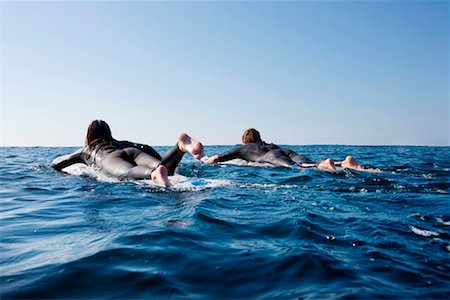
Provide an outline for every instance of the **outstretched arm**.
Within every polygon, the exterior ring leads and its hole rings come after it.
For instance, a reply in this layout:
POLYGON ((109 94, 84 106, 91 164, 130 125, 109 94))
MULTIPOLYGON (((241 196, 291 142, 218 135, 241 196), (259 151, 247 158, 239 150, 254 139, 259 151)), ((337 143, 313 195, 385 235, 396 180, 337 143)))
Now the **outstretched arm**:
POLYGON ((203 162, 210 163, 224 162, 227 161, 234 159, 244 159, 246 160, 242 153, 243 146, 237 148, 235 148, 223 154, 219 155, 215 155, 209 158, 204 160, 203 162))
POLYGON ((66 167, 78 163, 84 163, 84 162, 81 157, 81 152, 78 152, 71 155, 63 157, 60 158, 55 160, 55 162, 50 166, 54 169, 58 171, 60 171, 66 167))
POLYGON ((204 163, 214 163, 218 162, 219 155, 214 155, 212 156, 207 158, 206 156, 202 159, 200 160, 204 163))

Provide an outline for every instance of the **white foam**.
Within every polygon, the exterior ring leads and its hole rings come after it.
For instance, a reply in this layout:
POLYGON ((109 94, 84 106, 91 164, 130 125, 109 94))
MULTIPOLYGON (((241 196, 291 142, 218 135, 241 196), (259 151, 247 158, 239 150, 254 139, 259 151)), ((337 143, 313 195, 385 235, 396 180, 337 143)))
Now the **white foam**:
MULTIPOLYGON (((169 177, 169 178, 173 185, 170 189, 177 191, 191 191, 228 186, 237 186, 241 188, 268 189, 284 189, 303 188, 299 185, 288 185, 270 184, 248 183, 242 183, 221 179, 209 179, 188 177, 178 174, 169 177)), ((100 169, 82 164, 74 164, 61 170, 71 175, 78 176, 87 175, 101 182, 120 182, 117 178, 109 176, 103 172, 100 169)), ((166 188, 161 184, 148 179, 149 180, 137 180, 129 181, 139 185, 144 185, 153 188, 164 190, 166 188)))
POLYGON ((235 183, 238 186, 244 188, 281 188, 288 189, 295 188, 299 188, 303 187, 299 185, 285 185, 271 184, 267 184, 249 183, 239 183, 241 184, 235 183))
POLYGON ((84 164, 77 164, 79 163, 68 166, 62 170, 62 171, 67 173, 71 175, 79 176, 86 175, 94 178, 102 182, 120 182, 117 178, 109 176, 103 172, 98 168, 88 166, 84 164))
POLYGON ((426 237, 435 236, 439 236, 439 234, 435 232, 426 230, 420 229, 411 225, 409 226, 412 231, 418 235, 426 237))
POLYGON ((441 218, 437 217, 435 219, 441 224, 447 226, 449 226, 450 225, 450 221, 445 221, 441 218))
MULTIPOLYGON (((214 188, 218 187, 234 185, 233 181, 227 180, 222 180, 208 179, 187 177, 179 174, 174 175, 169 177, 169 179, 173 185, 170 190, 185 191, 191 190, 192 191, 196 190, 200 190, 208 188, 214 188)), ((133 181, 136 183, 141 185, 144 184, 151 187, 164 188, 162 184, 155 182, 151 180, 142 180, 138 181, 133 181)))
POLYGON ((448 192, 446 191, 441 189, 437 189, 436 192, 439 193, 444 194, 448 194, 448 192))
MULTIPOLYGON (((224 162, 220 162, 219 164, 226 165, 245 166, 256 167, 278 167, 268 162, 250 162, 240 159, 234 159, 229 161, 224 162)), ((316 164, 308 164, 304 163, 306 164, 301 164, 301 166, 293 165, 293 167, 298 168, 314 168, 318 165, 316 164)))
POLYGON ((262 167, 273 167, 275 166, 269 163, 251 162, 246 161, 241 159, 234 159, 232 160, 219 163, 221 164, 232 165, 241 166, 245 166, 262 167))
MULTIPOLYGON (((197 178, 188 177, 178 174, 169 177, 170 182, 171 181, 173 185, 172 190, 198 190, 208 188, 212 188, 217 187, 234 185, 235 183, 229 180, 220 180, 197 178)), ((100 169, 82 164, 74 164, 61 170, 71 175, 80 176, 86 175, 92 177, 101 182, 121 182, 116 178, 108 175, 101 171, 100 169)), ((146 185, 152 187, 165 189, 162 185, 151 180, 134 180, 136 181, 130 181, 139 185, 146 185)))

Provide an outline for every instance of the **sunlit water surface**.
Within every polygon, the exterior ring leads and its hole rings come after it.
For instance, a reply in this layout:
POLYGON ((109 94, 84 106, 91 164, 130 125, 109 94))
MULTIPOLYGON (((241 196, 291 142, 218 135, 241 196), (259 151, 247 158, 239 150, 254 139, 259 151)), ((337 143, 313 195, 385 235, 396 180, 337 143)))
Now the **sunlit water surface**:
MULTIPOLYGON (((103 176, 94 176, 81 172, 79 176, 54 171, 48 167, 55 157, 72 152, 76 148, 0 148, 1 165, 0 214, 1 298, 143 298, 166 297, 239 299, 254 298, 428 298, 450 299, 450 272, 450 164, 449 147, 362 147, 340 146, 292 146, 291 148, 316 160, 328 157, 343 159, 346 154, 353 154, 363 164, 382 169, 380 173, 342 170, 333 172, 235 165, 202 165, 186 155, 178 171, 185 178, 170 191, 145 182, 118 182, 103 176)), ((209 155, 222 152, 231 147, 209 147, 204 151, 209 155)), ((162 153, 169 147, 156 147, 162 153)))

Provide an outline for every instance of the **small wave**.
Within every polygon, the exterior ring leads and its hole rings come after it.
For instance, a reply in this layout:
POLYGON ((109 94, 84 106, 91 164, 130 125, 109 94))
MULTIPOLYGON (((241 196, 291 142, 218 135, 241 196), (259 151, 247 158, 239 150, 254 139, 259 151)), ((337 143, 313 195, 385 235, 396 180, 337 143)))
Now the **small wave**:
POLYGON ((33 171, 49 170, 51 168, 47 165, 34 165, 28 168, 33 171))
POLYGON ((419 213, 413 213, 409 215, 408 214, 408 218, 413 218, 420 219, 422 221, 428 221, 426 220, 430 218, 426 216, 419 213))
MULTIPOLYGON (((202 190, 208 188, 213 188, 226 186, 235 185, 232 181, 229 180, 211 179, 195 178, 183 176, 184 175, 175 174, 174 176, 168 176, 173 185, 169 190, 182 191, 195 191, 202 190)), ((144 184, 150 187, 157 187, 164 189, 162 185, 151 180, 141 180, 139 181, 133 181, 137 184, 144 184)))
POLYGON ((366 193, 370 192, 365 188, 359 188, 355 186, 353 186, 349 188, 348 191, 351 192, 366 193))
POLYGON ((420 229, 414 226, 410 225, 409 227, 415 234, 426 237, 435 236, 439 236, 439 233, 438 233, 431 231, 420 229))
POLYGON ((435 218, 437 222, 438 221, 441 225, 450 226, 450 221, 445 221, 441 218, 437 217, 435 218))
POLYGON ((450 192, 440 189, 436 189, 435 192, 438 193, 443 194, 447 194, 450 192))
POLYGON ((303 186, 299 185, 287 185, 271 184, 267 184, 249 183, 241 183, 236 185, 242 188, 256 188, 260 189, 271 188, 281 188, 288 189, 299 188, 303 188, 303 186))
MULTIPOLYGON (((183 191, 191 191, 217 187, 233 185, 232 181, 226 180, 207 179, 187 177, 182 175, 177 174, 169 177, 174 186, 170 190, 183 191)), ((121 182, 116 178, 109 176, 97 168, 84 165, 85 164, 74 164, 62 170, 70 175, 81 176, 87 176, 92 177, 101 182, 107 182, 112 183, 117 182, 121 182)), ((162 185, 151 180, 132 180, 131 182, 141 185, 145 185, 149 187, 164 190, 166 189, 162 185)))

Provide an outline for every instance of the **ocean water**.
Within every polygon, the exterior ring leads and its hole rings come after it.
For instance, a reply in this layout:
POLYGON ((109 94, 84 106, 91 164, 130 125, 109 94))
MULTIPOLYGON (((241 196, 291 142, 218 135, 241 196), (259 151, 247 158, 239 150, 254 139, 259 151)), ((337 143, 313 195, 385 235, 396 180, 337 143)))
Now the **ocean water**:
MULTIPOLYGON (((343 170, 331 172, 310 169, 276 168, 226 164, 218 165, 202 165, 186 155, 179 169, 179 173, 190 178, 187 184, 168 190, 143 182, 119 182, 84 173, 79 176, 53 171, 49 166, 55 157, 72 152, 76 148, 0 148, 1 167, 0 188, 0 299, 111 298, 127 299, 176 298, 224 299, 270 298, 280 299, 353 298, 450 299, 450 147, 365 147, 343 146, 292 146, 291 148, 316 160, 328 157, 340 159, 352 153, 362 164, 382 169, 380 173, 343 170)), ((230 147, 209 146, 205 151, 208 156, 222 152, 230 147)), ((163 152, 169 147, 156 147, 163 152)))

